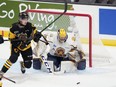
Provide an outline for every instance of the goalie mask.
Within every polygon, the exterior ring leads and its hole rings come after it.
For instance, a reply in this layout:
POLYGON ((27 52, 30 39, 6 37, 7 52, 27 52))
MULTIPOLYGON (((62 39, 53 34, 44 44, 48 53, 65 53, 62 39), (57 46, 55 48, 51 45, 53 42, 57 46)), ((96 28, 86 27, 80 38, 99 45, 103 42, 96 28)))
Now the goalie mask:
POLYGON ((68 37, 67 32, 66 34, 66 30, 61 28, 61 29, 58 30, 57 37, 59 41, 59 42, 63 43, 64 41, 65 43, 68 37))

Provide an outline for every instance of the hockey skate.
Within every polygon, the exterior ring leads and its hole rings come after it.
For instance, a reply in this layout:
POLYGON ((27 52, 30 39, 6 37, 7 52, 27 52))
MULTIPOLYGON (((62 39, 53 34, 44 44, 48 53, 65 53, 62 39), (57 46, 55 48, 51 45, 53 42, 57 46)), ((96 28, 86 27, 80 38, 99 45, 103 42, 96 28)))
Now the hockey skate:
POLYGON ((60 65, 59 67, 56 67, 54 64, 54 72, 59 72, 61 69, 60 65))
POLYGON ((4 73, 1 71, 0 72, 0 87, 2 87, 2 82, 1 81, 4 73))
POLYGON ((21 71, 23 74, 26 72, 25 65, 24 67, 24 62, 20 61, 21 71))
POLYGON ((0 72, 0 79, 1 81, 4 73, 1 71, 0 72))
POLYGON ((0 87, 2 87, 2 82, 0 80, 0 87))

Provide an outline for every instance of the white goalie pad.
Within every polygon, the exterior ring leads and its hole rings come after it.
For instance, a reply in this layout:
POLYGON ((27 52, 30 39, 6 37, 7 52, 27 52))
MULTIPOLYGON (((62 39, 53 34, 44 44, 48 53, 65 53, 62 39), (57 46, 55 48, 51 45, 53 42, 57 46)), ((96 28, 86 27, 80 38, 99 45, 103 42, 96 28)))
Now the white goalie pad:
MULTIPOLYGON (((71 73, 69 72, 73 72, 77 70, 73 62, 69 61, 62 61, 61 64, 61 70, 58 72, 63 72, 63 73, 67 72, 71 73)), ((48 61, 49 65, 50 66, 52 71, 54 71, 54 68, 53 61, 48 61)), ((45 72, 47 72, 46 66, 43 64, 42 65, 41 70, 45 72)))
POLYGON ((68 73, 73 72, 77 70, 73 62, 69 61, 62 61, 61 64, 61 72, 70 72, 68 73))
MULTIPOLYGON (((44 63, 42 63, 41 70, 45 72, 49 72, 48 71, 44 63)), ((53 65, 53 61, 47 61, 52 71, 54 70, 53 65)))

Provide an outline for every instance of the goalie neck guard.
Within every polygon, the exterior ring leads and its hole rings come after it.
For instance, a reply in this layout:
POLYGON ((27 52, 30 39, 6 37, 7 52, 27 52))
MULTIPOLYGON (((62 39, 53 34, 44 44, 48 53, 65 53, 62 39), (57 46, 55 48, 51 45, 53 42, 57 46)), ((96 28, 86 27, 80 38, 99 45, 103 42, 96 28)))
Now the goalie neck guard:
POLYGON ((65 29, 61 28, 62 29, 59 29, 57 33, 57 37, 59 41, 59 42, 63 43, 64 41, 65 43, 68 37, 67 33, 65 29))

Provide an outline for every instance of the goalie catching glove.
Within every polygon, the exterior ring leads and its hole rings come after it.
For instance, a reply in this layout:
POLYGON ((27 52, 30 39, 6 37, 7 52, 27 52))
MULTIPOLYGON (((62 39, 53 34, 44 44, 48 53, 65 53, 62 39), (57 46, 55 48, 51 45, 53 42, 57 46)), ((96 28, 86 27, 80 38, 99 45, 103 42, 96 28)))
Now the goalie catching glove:
POLYGON ((1 34, 0 36, 0 44, 4 43, 4 40, 1 34))

